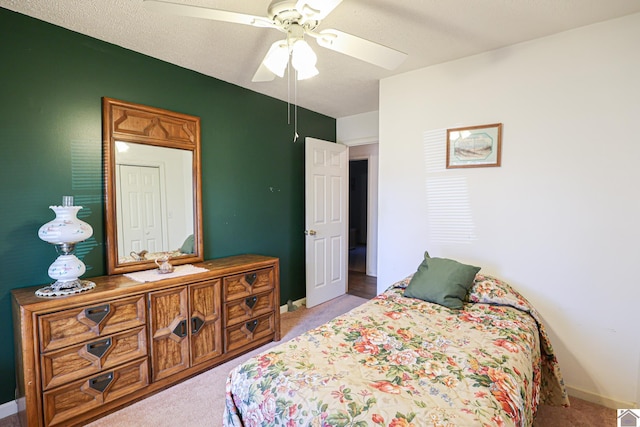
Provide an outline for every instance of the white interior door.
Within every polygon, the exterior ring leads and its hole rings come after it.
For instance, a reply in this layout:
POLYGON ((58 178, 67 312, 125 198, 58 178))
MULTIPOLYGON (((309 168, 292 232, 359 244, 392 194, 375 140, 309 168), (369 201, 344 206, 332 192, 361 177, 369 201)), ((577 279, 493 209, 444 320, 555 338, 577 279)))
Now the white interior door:
POLYGON ((305 186, 306 282, 306 306, 311 307, 346 293, 347 285, 348 239, 348 146, 311 138, 305 138, 305 186))
POLYGON ((161 200, 160 171, 158 167, 119 165, 120 180, 119 197, 120 214, 118 231, 123 234, 118 237, 118 241, 123 247, 119 249, 119 253, 128 255, 131 251, 139 252, 145 250, 152 252, 161 251, 164 246, 165 236, 162 217, 161 200))

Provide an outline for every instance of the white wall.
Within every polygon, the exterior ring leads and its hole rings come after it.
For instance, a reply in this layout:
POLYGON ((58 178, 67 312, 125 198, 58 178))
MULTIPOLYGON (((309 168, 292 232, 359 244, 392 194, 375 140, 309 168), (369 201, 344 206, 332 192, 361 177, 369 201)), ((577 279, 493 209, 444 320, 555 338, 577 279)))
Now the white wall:
POLYGON ((340 118, 336 120, 336 130, 337 142, 350 146, 353 146, 365 144, 378 143, 379 137, 379 120, 378 111, 374 111, 340 118))
POLYGON ((612 406, 640 407, 640 333, 640 281, 637 273, 640 236, 640 132, 640 13, 383 80, 380 97, 379 242, 378 281, 389 284, 414 272, 426 249, 433 256, 450 257, 482 267, 482 271, 504 278, 540 310, 554 345, 570 393, 612 406), (489 123, 504 123, 502 167, 445 170, 445 128, 489 123))

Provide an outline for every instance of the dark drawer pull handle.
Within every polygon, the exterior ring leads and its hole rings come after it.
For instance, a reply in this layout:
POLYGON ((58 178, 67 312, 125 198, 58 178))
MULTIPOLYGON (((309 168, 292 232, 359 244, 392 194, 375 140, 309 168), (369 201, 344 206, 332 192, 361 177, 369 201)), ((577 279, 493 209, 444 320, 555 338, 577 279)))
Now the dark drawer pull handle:
POLYGON ((96 324, 100 324, 109 313, 110 311, 110 305, 106 304, 101 306, 93 307, 85 309, 85 316, 96 324))
POLYGON ((257 301, 257 297, 253 296, 255 297, 249 297, 245 299, 245 304, 251 309, 254 307, 257 301))
POLYGON ((102 340, 87 344, 86 347, 87 352, 99 358, 101 358, 111 346, 112 342, 110 337, 102 340))
POLYGON ((254 320, 254 321, 247 322, 245 325, 248 330, 253 333, 256 328, 258 324, 258 320, 254 320))
POLYGON ((109 373, 93 378, 89 380, 89 387, 100 392, 104 392, 105 390, 113 380, 113 372, 109 372, 109 373))
POLYGON ((172 333, 181 338, 183 338, 187 335, 186 320, 182 320, 175 328, 172 333))
POLYGON ((192 323, 192 334, 197 334, 204 324, 206 322, 199 317, 194 317, 191 319, 192 323))
POLYGON ((245 275, 245 280, 251 287, 254 284, 257 278, 257 273, 249 273, 245 275))

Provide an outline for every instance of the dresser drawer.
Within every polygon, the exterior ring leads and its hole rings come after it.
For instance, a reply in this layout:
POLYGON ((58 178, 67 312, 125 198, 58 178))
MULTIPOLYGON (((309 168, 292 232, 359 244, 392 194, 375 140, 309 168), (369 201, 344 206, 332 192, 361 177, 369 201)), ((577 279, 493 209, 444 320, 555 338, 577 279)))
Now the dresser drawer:
POLYGON ((230 276, 224 278, 224 297, 225 301, 229 301, 233 299, 242 298, 255 294, 267 291, 274 288, 275 280, 274 268, 267 268, 246 273, 230 276))
POLYGON ((41 358, 43 390, 47 390, 90 375, 95 375, 101 371, 110 369, 118 365, 147 355, 147 349, 146 334, 143 326, 136 329, 105 337, 83 344, 43 354, 41 358))
POLYGON ((228 327, 248 320, 255 317, 272 312, 275 309, 274 304, 274 295, 273 291, 250 296, 241 299, 237 299, 225 304, 225 320, 228 327))
POLYGON ((254 341, 267 337, 275 333, 275 316, 273 312, 269 314, 226 328, 225 333, 225 351, 231 351, 249 345, 254 341))
POLYGON ((44 411, 45 425, 49 426, 58 425, 66 425, 68 420, 74 417, 143 388, 148 384, 148 367, 147 358, 126 364, 113 370, 105 371, 97 375, 48 391, 44 393, 44 411))
POLYGON ((44 315, 38 317, 38 325, 40 336, 40 348, 42 352, 50 351, 86 341, 93 340, 101 336, 115 333, 136 327, 145 325, 146 321, 144 296, 129 297, 107 303, 88 307, 72 309, 55 313, 44 315))

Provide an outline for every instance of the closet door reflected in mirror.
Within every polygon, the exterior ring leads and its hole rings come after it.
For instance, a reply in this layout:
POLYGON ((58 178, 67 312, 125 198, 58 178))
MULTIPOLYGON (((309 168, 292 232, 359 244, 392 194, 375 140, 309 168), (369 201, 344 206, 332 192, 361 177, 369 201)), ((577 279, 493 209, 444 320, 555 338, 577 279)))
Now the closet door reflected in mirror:
POLYGON ((103 97, 103 132, 105 179, 105 226, 107 242, 107 265, 109 274, 117 274, 147 269, 156 267, 155 259, 169 257, 172 265, 203 261, 201 197, 200 148, 200 118, 193 116, 103 97))

